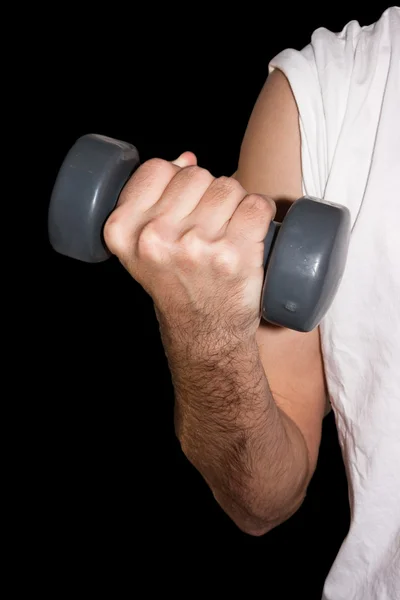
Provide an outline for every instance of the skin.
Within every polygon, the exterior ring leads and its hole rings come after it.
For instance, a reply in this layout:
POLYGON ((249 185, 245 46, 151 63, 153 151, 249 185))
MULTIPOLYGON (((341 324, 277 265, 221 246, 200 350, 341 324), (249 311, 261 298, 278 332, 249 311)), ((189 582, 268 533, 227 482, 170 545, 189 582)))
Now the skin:
POLYGON ((260 299, 263 281, 263 243, 271 220, 282 216, 285 208, 302 195, 300 141, 297 108, 288 83, 282 73, 275 71, 268 79, 254 107, 242 144, 236 173, 231 177, 216 178, 207 170, 197 165, 195 154, 186 151, 173 163, 156 158, 141 165, 123 190, 117 207, 105 224, 104 241, 132 276, 152 297, 175 391, 175 427, 183 452, 205 479, 218 503, 240 529, 252 535, 263 535, 293 515, 301 505, 316 466, 327 396, 318 328, 310 333, 299 333, 260 322, 260 299))

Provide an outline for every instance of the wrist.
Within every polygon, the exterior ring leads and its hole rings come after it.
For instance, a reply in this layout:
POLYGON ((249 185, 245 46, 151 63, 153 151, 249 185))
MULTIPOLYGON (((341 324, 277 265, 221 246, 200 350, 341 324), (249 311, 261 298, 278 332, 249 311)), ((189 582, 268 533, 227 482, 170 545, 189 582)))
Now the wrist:
POLYGON ((179 325, 172 327, 160 323, 160 334, 165 351, 168 358, 186 366, 216 368, 225 366, 236 360, 258 356, 258 347, 255 335, 251 335, 239 337, 225 329, 214 328, 213 330, 203 330, 191 328, 190 331, 179 325))
POLYGON ((167 356, 175 356, 196 364, 201 362, 212 366, 229 362, 236 356, 258 353, 258 347, 256 339, 256 330, 250 328, 246 331, 239 331, 219 319, 198 319, 193 315, 185 317, 182 313, 174 316, 161 310, 158 306, 154 305, 162 341, 167 356))

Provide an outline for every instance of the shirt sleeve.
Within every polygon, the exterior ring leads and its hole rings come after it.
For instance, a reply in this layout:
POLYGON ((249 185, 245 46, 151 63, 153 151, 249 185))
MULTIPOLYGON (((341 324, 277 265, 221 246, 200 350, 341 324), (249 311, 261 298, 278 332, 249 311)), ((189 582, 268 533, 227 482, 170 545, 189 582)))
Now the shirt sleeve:
POLYGON ((309 44, 301 50, 286 48, 269 62, 269 72, 279 68, 288 79, 298 107, 301 138, 303 193, 323 199, 341 128, 345 114, 358 38, 362 29, 357 21, 351 21, 341 32, 336 33, 324 28, 319 28, 313 33, 309 44))

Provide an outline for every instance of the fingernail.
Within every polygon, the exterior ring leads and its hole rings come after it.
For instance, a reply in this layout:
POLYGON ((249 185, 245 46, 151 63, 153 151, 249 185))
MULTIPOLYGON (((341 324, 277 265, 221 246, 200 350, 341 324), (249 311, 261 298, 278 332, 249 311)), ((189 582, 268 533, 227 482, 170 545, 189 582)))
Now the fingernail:
POLYGON ((181 154, 176 160, 172 161, 172 164, 174 164, 182 168, 190 165, 194 165, 197 164, 197 160, 195 155, 191 152, 187 151, 181 154))

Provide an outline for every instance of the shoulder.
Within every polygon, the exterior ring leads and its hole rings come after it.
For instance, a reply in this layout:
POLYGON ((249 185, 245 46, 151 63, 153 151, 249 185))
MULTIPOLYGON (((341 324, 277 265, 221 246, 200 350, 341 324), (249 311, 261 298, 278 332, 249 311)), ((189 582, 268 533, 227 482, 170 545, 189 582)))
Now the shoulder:
POLYGON ((363 25, 356 20, 350 21, 338 32, 321 26, 312 33, 308 44, 301 49, 285 48, 269 61, 269 72, 281 71, 289 83, 298 110, 301 139, 302 173, 305 193, 319 197, 323 197, 344 125, 354 123, 361 111, 366 111, 367 104, 373 102, 379 110, 386 93, 387 81, 399 78, 398 66, 400 59, 400 8, 394 7, 384 11, 375 23, 363 25))
POLYGON ((319 27, 311 34, 309 43, 301 49, 287 48, 283 50, 270 61, 270 71, 277 67, 285 72, 290 69, 292 76, 297 68, 303 77, 307 73, 317 81, 329 81, 332 77, 339 76, 345 81, 349 81, 355 63, 363 63, 364 67, 371 66, 381 56, 399 47, 400 41, 400 7, 390 7, 384 11, 376 22, 363 25, 357 20, 351 20, 339 31, 333 31, 325 27, 319 27))

